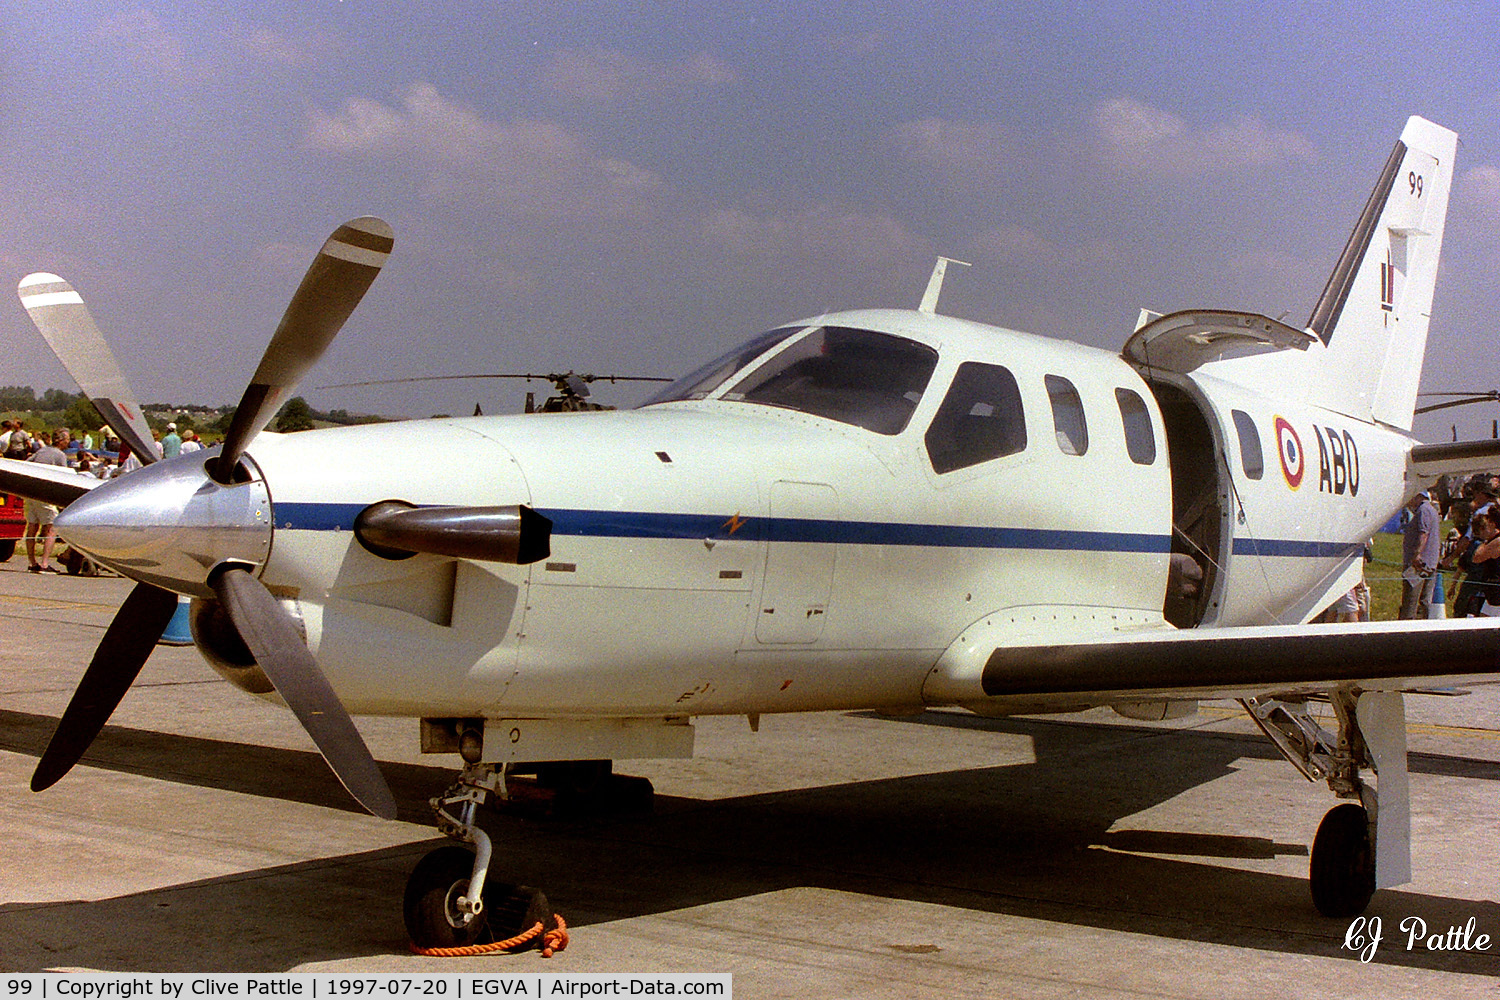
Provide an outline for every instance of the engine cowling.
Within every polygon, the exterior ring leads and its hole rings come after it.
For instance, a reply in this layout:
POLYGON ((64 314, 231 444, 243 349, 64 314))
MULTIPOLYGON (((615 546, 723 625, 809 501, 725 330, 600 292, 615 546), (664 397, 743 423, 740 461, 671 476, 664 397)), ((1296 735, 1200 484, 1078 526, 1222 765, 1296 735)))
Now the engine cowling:
POLYGON ((213 599, 195 598, 191 602, 189 616, 192 637, 199 652, 214 670, 236 687, 250 694, 261 695, 273 693, 276 689, 256 661, 221 603, 213 599))

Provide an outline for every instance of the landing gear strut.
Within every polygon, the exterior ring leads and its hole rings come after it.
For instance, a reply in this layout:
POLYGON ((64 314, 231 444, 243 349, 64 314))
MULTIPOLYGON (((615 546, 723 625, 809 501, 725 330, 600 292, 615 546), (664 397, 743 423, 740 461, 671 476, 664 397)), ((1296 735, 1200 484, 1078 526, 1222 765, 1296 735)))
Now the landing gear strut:
POLYGON ((1337 805, 1325 815, 1313 842, 1308 876, 1314 904, 1324 916, 1347 919, 1364 911, 1376 889, 1410 881, 1409 794, 1407 781, 1404 709, 1401 693, 1370 693, 1340 689, 1329 692, 1327 699, 1338 721, 1338 735, 1328 732, 1308 712, 1306 699, 1250 698, 1241 703, 1282 753, 1309 780, 1325 780, 1339 798, 1355 800, 1337 805), (1378 775, 1378 789, 1364 782, 1362 768, 1378 775))
POLYGON ((488 764, 466 763, 455 783, 444 794, 431 800, 440 831, 470 847, 450 843, 427 854, 408 878, 403 901, 403 917, 411 941, 420 949, 464 948, 509 939, 540 922, 548 930, 556 923, 545 895, 529 887, 486 881, 492 854, 490 838, 476 823, 478 810, 492 794, 505 799, 505 771, 488 764))
POLYGON ((430 800, 441 832, 474 848, 470 850, 451 843, 426 855, 409 877, 404 897, 403 914, 409 935, 416 945, 426 948, 462 947, 488 941, 488 915, 485 910, 485 883, 491 856, 490 838, 475 822, 480 805, 499 788, 502 798, 504 773, 491 765, 472 763, 465 765, 455 783, 442 795, 430 800))

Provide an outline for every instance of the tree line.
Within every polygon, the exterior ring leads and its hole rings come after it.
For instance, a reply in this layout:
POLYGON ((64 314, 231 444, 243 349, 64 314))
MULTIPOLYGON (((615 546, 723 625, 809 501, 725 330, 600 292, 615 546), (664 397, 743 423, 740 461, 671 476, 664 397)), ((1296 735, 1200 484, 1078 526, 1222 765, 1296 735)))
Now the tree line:
MULTIPOLYGON (((0 411, 44 430, 62 427, 92 431, 105 423, 97 410, 84 395, 53 388, 45 390, 39 397, 32 386, 0 386, 0 411)), ((214 407, 198 405, 144 404, 142 409, 152 430, 164 432, 168 422, 176 423, 179 433, 190 429, 205 437, 221 437, 228 431, 236 409, 235 405, 214 407)), ((383 422, 383 417, 350 413, 344 408, 322 411, 312 408, 302 396, 296 396, 286 402, 270 425, 275 431, 286 432, 310 429, 321 424, 347 425, 383 422)))

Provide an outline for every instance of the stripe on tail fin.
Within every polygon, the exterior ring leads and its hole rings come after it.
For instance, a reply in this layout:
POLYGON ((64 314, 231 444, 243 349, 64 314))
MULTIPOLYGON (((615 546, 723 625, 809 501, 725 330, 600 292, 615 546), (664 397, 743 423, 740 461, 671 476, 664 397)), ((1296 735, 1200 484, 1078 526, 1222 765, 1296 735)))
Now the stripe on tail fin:
POLYGON ((1307 325, 1325 344, 1315 399, 1328 408, 1362 420, 1410 430, 1426 340, 1453 171, 1456 134, 1416 116, 1407 123, 1307 325))

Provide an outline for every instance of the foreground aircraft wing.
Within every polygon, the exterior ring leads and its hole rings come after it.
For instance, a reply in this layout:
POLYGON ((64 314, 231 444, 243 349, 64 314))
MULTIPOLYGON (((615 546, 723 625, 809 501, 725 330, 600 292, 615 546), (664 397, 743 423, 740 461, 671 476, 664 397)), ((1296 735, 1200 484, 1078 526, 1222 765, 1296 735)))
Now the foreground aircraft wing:
POLYGON ((1447 621, 1397 621, 1325 625, 1261 626, 1192 630, 1155 630, 1071 643, 999 647, 970 669, 969 684, 976 682, 986 701, 1011 699, 1107 703, 1120 700, 1249 698, 1267 694, 1314 694, 1338 687, 1390 692, 1452 685, 1500 682, 1500 619, 1473 618, 1447 621))
POLYGON ((61 467, 0 458, 0 492, 5 492, 59 506, 64 506, 98 486, 102 481, 61 467))

